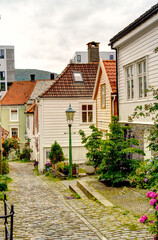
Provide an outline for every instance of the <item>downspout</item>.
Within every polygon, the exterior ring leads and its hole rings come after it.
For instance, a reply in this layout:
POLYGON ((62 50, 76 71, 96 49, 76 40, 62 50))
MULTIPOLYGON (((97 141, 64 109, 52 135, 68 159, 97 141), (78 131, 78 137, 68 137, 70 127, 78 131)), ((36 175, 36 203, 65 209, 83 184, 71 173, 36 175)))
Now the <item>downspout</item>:
POLYGON ((116 48, 113 48, 112 42, 111 44, 108 45, 111 45, 111 49, 116 51, 116 86, 117 100, 117 115, 119 118, 119 101, 118 86, 118 53, 116 48))
POLYGON ((113 97, 112 100, 112 115, 114 116, 115 111, 114 110, 114 104, 116 96, 116 95, 111 96, 113 97))

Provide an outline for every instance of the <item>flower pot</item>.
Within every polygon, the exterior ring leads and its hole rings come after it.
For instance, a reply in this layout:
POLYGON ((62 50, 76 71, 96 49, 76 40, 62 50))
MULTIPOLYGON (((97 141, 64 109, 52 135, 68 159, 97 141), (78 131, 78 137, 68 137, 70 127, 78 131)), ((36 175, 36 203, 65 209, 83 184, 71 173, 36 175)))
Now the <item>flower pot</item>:
POLYGON ((94 174, 95 170, 95 168, 93 166, 89 165, 85 165, 85 170, 86 174, 90 174, 88 175, 94 174))

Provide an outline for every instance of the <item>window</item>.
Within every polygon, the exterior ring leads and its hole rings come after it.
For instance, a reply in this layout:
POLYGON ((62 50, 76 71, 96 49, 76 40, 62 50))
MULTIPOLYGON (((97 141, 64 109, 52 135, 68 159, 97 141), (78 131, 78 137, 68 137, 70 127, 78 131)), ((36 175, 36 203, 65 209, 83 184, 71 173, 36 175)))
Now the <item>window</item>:
POLYGON ((18 128, 11 128, 11 137, 14 138, 18 138, 18 128))
POLYGON ((127 93, 127 100, 132 100, 134 97, 134 83, 133 76, 134 78, 133 73, 133 65, 130 66, 126 68, 126 79, 127 93))
POLYGON ((0 73, 0 80, 5 80, 5 72, 3 71, 1 72, 0 73))
POLYGON ((93 105, 82 105, 82 122, 85 123, 89 122, 93 122, 93 105))
POLYGON ((73 73, 74 82, 81 83, 79 82, 83 82, 83 80, 81 72, 73 72, 73 73))
POLYGON ((0 49, 0 59, 3 59, 4 57, 4 50, 2 49, 0 49))
POLYGON ((147 97, 147 85, 146 70, 146 60, 145 60, 141 62, 138 62, 137 64, 138 80, 139 96, 139 98, 147 97))
POLYGON ((27 115, 27 128, 30 129, 30 122, 29 115, 27 115))
POLYGON ((105 100, 106 96, 106 84, 102 84, 101 87, 101 108, 106 108, 106 98, 105 100))
POLYGON ((17 121, 18 119, 18 110, 16 109, 11 109, 10 112, 10 120, 13 121, 17 121))
POLYGON ((112 56, 111 54, 109 57, 109 60, 113 60, 114 58, 113 54, 112 56))
POLYGON ((1 91, 5 91, 5 86, 6 86, 4 82, 0 82, 0 87, 1 91))
POLYGON ((81 62, 81 55, 77 55, 77 62, 81 62))

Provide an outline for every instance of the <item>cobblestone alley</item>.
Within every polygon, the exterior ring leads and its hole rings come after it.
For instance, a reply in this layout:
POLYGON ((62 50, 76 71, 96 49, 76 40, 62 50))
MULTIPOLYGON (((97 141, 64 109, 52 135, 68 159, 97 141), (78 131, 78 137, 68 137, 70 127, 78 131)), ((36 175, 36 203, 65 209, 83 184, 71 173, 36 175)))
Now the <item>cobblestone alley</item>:
MULTIPOLYGON (((37 176, 32 172, 33 167, 33 163, 25 163, 11 162, 10 165, 10 176, 13 180, 9 185, 10 191, 7 193, 9 204, 14 204, 15 211, 14 226, 14 240, 19 239, 31 240, 36 239, 42 240, 49 239, 53 240, 58 239, 64 240, 77 239, 88 240, 90 239, 95 240, 100 239, 104 240, 127 239, 137 239, 141 240, 154 239, 148 235, 148 231, 146 228, 134 230, 129 227, 128 219, 117 210, 110 208, 106 208, 97 202, 90 199, 71 199, 71 193, 69 189, 59 181, 51 181, 44 176, 37 176)), ((4 238, 4 225, 1 219, 0 224, 0 240, 4 238)), ((131 215, 130 220, 130 224, 134 224, 139 219, 133 219, 131 215)), ((3 215, 3 204, 1 201, 0 206, 0 215, 3 215)))

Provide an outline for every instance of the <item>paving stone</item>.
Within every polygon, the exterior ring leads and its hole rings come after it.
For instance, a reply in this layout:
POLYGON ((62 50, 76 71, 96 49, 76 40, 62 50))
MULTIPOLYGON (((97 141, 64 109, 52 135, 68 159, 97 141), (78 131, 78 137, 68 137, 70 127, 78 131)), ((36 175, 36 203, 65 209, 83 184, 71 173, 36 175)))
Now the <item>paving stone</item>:
MULTIPOLYGON (((123 216, 121 210, 109 207, 107 208, 99 203, 89 199, 66 199, 66 196, 70 197, 72 193, 66 185, 59 181, 50 180, 44 176, 37 176, 32 172, 33 167, 33 163, 25 163, 11 162, 10 165, 10 175, 14 181, 10 183, 9 188, 12 190, 7 193, 9 205, 13 203, 15 208, 14 231, 14 240, 28 240, 32 239, 45 240, 49 239, 54 240, 81 240, 96 240, 100 239, 104 240, 119 239, 153 239, 150 235, 145 227, 135 231, 132 231, 122 224, 127 222, 133 224, 136 220, 130 215, 130 222, 127 221, 127 216, 123 216)), ((3 224, 0 224, 0 236, 4 235, 4 228, 3 224)), ((0 203, 0 215, 3 210, 3 203, 0 203)))

